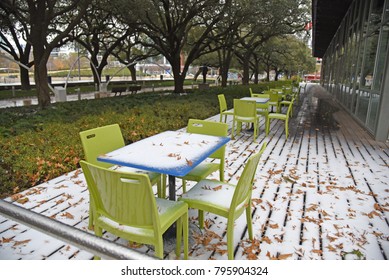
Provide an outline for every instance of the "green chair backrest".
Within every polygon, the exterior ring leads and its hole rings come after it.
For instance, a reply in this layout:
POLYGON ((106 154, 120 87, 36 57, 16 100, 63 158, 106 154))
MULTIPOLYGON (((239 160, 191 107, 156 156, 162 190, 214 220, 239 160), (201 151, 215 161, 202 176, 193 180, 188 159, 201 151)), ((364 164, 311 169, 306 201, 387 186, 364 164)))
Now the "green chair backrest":
POLYGON ((223 112, 227 110, 227 105, 226 100, 224 94, 219 94, 218 97, 219 102, 220 112, 223 112))
POLYGON ((98 156, 112 151, 122 147, 125 145, 123 137, 120 128, 118 124, 112 124, 114 125, 109 125, 92 129, 86 131, 80 132, 80 136, 85 157, 85 160, 91 163, 99 166, 106 167, 113 166, 110 164, 97 161, 98 156))
POLYGON ((292 99, 288 107, 288 108, 286 115, 288 119, 290 115, 290 113, 291 112, 295 99, 295 98, 292 98, 292 99))
MULTIPOLYGON (((192 133, 207 135, 224 137, 228 136, 228 125, 225 123, 216 122, 212 121, 201 120, 193 119, 189 119, 187 128, 187 132, 192 133)), ((210 154, 209 158, 214 158, 224 160, 225 156, 225 145, 223 145, 223 146, 211 155, 210 154)))
POLYGON ((270 97, 270 102, 278 102, 280 98, 281 95, 277 92, 280 90, 276 89, 272 89, 268 91, 268 93, 270 97))
POLYGON ((237 99, 234 99, 234 116, 237 116, 247 118, 255 118, 256 116, 256 102, 254 101, 249 101, 237 99))
POLYGON ((266 141, 261 147, 260 151, 250 157, 247 162, 241 175, 235 190, 231 204, 230 209, 235 209, 243 203, 246 203, 249 198, 251 198, 252 189, 254 178, 255 173, 261 156, 266 148, 267 144, 266 141))
POLYGON ((142 228, 153 228, 157 229, 160 225, 156 202, 149 178, 146 174, 138 173, 127 173, 101 167, 82 160, 80 163, 85 176, 88 188, 95 202, 96 214, 95 219, 102 215, 111 219, 120 224, 142 228))

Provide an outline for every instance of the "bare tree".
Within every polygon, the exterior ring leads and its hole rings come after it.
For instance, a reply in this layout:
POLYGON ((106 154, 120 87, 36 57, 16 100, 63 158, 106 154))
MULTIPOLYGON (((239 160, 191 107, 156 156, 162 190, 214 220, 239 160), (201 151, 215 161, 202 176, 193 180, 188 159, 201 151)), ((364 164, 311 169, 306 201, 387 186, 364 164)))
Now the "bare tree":
MULTIPOLYGON (((33 66, 33 61, 30 61, 31 48, 31 44, 26 40, 29 35, 29 29, 27 24, 25 21, 25 14, 18 11, 14 5, 12 5, 11 1, 0 1, 0 47, 16 61, 17 61, 29 68, 29 67, 33 66)), ((30 88, 29 72, 25 67, 19 66, 20 72, 21 88, 28 91, 30 88)))
POLYGON ((33 48, 34 66, 34 76, 38 98, 38 103, 42 109, 50 105, 50 89, 48 84, 47 63, 53 49, 62 45, 68 35, 79 22, 84 14, 88 5, 91 0, 70 0, 66 1, 58 0, 42 0, 38 1, 32 0, 2 0, 1 5, 10 9, 20 22, 26 28, 26 42, 33 48))
POLYGON ((149 37, 150 41, 145 42, 144 45, 154 49, 165 57, 171 65, 175 86, 174 92, 178 93, 183 92, 183 86, 186 74, 191 64, 194 60, 202 55, 211 51, 209 48, 210 42, 213 40, 210 34, 215 24, 225 16, 224 11, 231 1, 229 0, 222 1, 218 0, 116 0, 117 13, 121 13, 128 24, 138 24, 139 31, 145 34, 149 37), (181 61, 184 54, 186 61, 181 61))
POLYGON ((247 11, 245 24, 240 26, 239 44, 239 48, 236 49, 235 54, 241 63, 243 70, 243 75, 242 80, 243 84, 248 84, 250 76, 250 61, 255 51, 259 47, 272 37, 287 34, 292 34, 304 29, 305 23, 307 22, 309 14, 309 1, 305 0, 274 0, 270 1, 264 0, 242 0, 246 5, 247 11))
POLYGON ((121 44, 121 42, 127 39, 133 31, 129 28, 123 25, 121 21, 114 14, 110 6, 111 1, 105 0, 92 0, 91 4, 82 18, 82 20, 75 30, 70 34, 71 40, 75 40, 79 44, 89 53, 91 61, 91 66, 95 84, 99 84, 104 67, 108 64, 108 57, 112 54, 113 50, 121 44))
POLYGON ((157 56, 158 54, 154 49, 142 47, 142 42, 147 39, 143 34, 135 33, 129 36, 124 40, 113 50, 112 55, 116 57, 118 61, 127 66, 131 74, 132 81, 136 81, 136 62, 139 61, 144 60, 151 57, 157 56))

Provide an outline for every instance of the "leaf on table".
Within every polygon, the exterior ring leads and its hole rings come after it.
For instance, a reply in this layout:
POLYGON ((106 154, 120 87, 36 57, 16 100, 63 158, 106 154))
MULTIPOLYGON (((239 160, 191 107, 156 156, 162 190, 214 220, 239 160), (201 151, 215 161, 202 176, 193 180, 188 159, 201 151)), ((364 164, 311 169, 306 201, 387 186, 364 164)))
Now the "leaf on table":
POLYGON ((222 185, 218 185, 220 186, 217 186, 211 189, 213 189, 213 191, 218 191, 222 189, 222 185))
POLYGON ((192 164, 194 163, 190 160, 186 159, 187 164, 190 166, 194 165, 192 164))
POLYGON ((185 141, 184 144, 189 145, 189 141, 185 141))

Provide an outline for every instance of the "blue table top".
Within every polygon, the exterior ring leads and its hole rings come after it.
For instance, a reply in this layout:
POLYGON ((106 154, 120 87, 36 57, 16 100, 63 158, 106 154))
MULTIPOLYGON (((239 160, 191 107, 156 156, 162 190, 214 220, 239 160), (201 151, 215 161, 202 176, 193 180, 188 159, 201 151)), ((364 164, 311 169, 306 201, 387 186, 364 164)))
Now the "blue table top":
POLYGON ((229 141, 230 137, 220 137, 198 134, 194 134, 175 131, 167 131, 139 141, 98 157, 99 161, 105 162, 117 165, 126 166, 159 173, 180 177, 185 175, 209 156, 229 141))
POLYGON ((241 98, 241 100, 252 101, 256 101, 254 102, 264 104, 270 101, 270 98, 256 97, 243 97, 245 98, 241 98))

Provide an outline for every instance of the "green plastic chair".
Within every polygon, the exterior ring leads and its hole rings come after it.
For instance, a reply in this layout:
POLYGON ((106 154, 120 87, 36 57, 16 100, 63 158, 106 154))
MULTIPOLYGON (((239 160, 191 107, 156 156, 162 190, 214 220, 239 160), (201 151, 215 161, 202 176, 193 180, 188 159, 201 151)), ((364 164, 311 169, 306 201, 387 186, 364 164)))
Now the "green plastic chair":
POLYGON ((254 134, 253 132, 254 142, 256 142, 257 134, 258 122, 259 116, 257 115, 257 111, 256 107, 257 105, 255 101, 249 101, 237 99, 234 99, 234 113, 232 129, 232 139, 234 139, 235 135, 235 126, 237 126, 237 134, 239 135, 240 131, 242 127, 242 123, 252 123, 254 128, 254 134))
MULTIPOLYGON (((268 117, 269 111, 269 102, 265 104, 258 103, 256 104, 257 110, 257 114, 263 116, 265 120, 265 124, 266 122, 268 117)), ((250 95, 251 97, 264 98, 270 98, 270 96, 269 94, 261 93, 253 93, 250 87, 250 95)))
POLYGON ((233 246, 234 240, 233 236, 234 230, 234 222, 241 216, 244 211, 246 212, 246 218, 249 237, 252 241, 253 237, 251 210, 251 199, 254 177, 260 157, 268 144, 264 143, 259 152, 253 155, 249 158, 237 184, 235 185, 214 180, 210 180, 206 179, 199 182, 190 190, 181 197, 180 200, 186 202, 190 208, 198 209, 198 219, 200 228, 203 228, 204 224, 204 212, 210 212, 228 219, 227 224, 227 237, 228 259, 233 259, 233 246))
MULTIPOLYGON (((97 160, 98 156, 112 151, 120 148, 125 145, 123 137, 120 128, 118 124, 114 124, 83 131, 79 133, 86 161, 95 165, 107 168, 114 166, 108 163, 101 162, 97 160)), ((125 170, 131 172, 140 172, 144 173, 148 175, 152 184, 152 185, 157 184, 158 196, 160 196, 162 191, 161 176, 160 174, 152 172, 142 171, 134 168, 130 168, 126 167, 125 170)), ((90 196, 89 227, 91 230, 93 226, 93 200, 90 196)))
POLYGON ((176 201, 172 201, 155 197, 153 191, 149 178, 146 174, 125 172, 97 166, 82 160, 80 163, 85 176, 88 188, 95 202, 94 229, 96 235, 101 237, 104 230, 124 239, 134 242, 153 245, 155 249, 155 256, 161 259, 163 258, 163 235, 176 221, 176 255, 180 257, 182 236, 184 247, 184 258, 188 259, 188 206, 184 202, 176 201))
POLYGON ((279 92, 283 90, 281 89, 271 89, 267 91, 264 93, 269 94, 270 98, 269 105, 270 107, 271 105, 272 109, 271 111, 273 112, 273 108, 274 106, 275 108, 274 112, 278 112, 279 108, 279 102, 281 101, 282 97, 282 95, 277 92, 279 92))
MULTIPOLYGON (((300 94, 300 88, 295 91, 291 88, 287 89, 284 89, 284 91, 286 98, 283 100, 279 102, 279 108, 278 112, 280 113, 281 112, 283 107, 289 107, 290 103, 291 103, 293 98, 296 99, 293 101, 298 102, 298 97, 300 94)), ((294 116, 293 115, 293 105, 290 111, 290 117, 294 116)))
POLYGON ((288 128, 288 124, 289 118, 291 114, 290 112, 291 112, 295 99, 293 98, 289 105, 288 109, 286 113, 287 114, 279 113, 271 113, 268 115, 268 119, 266 125, 266 135, 270 134, 269 133, 270 124, 270 120, 275 119, 285 121, 285 128, 286 138, 288 138, 289 133, 288 128))
POLYGON ((228 121, 227 120, 227 116, 230 115, 232 116, 234 113, 234 109, 232 109, 228 110, 226 100, 224 94, 219 94, 218 96, 220 112, 220 122, 222 122, 223 115, 224 117, 224 122, 228 121))
MULTIPOLYGON (((182 177, 183 181, 183 192, 186 193, 186 180, 193 181, 199 181, 205 178, 212 173, 219 170, 219 175, 220 181, 224 181, 225 154, 225 145, 208 157, 219 161, 217 162, 202 162, 186 175, 182 177)), ((224 123, 193 119, 188 120, 187 132, 192 133, 209 135, 214 136, 220 136, 224 137, 228 136, 228 125, 224 123)))

